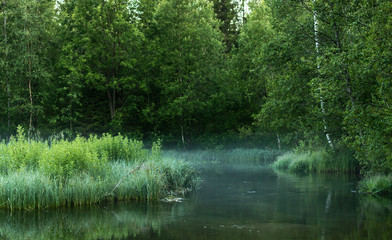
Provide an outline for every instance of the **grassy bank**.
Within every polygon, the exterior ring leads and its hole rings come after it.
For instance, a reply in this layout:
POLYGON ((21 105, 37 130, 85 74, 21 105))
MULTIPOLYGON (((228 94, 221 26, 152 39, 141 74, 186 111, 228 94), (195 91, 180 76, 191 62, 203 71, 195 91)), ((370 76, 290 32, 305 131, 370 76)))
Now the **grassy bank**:
POLYGON ((323 149, 311 152, 291 153, 287 153, 277 158, 276 162, 272 163, 274 168, 280 170, 284 170, 292 172, 304 173, 319 172, 330 173, 335 172, 348 173, 352 173, 357 172, 358 164, 354 157, 350 153, 346 152, 337 153, 331 152, 330 152, 323 149))
POLYGON ((122 136, 105 135, 101 138, 92 136, 88 139, 78 137, 72 141, 60 140, 50 144, 46 142, 26 139, 21 128, 18 135, 7 144, 0 143, 0 208, 17 209, 39 209, 51 207, 90 205, 105 201, 129 200, 130 199, 152 201, 168 195, 183 193, 195 187, 197 183, 197 172, 186 162, 162 156, 159 142, 155 144, 150 151, 143 148, 143 142, 135 141, 122 136))

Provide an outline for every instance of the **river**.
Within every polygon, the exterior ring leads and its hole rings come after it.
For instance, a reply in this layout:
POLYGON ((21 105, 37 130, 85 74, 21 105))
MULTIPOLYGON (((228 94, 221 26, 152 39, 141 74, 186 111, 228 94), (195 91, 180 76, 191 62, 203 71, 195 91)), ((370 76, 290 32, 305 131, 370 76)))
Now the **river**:
POLYGON ((275 172, 272 168, 256 166, 205 166, 200 168, 204 181, 198 190, 185 196, 181 202, 135 203, 122 203, 91 207, 37 211, 0 212, 0 239, 182 239, 186 240, 197 239, 222 239, 227 240, 236 239, 247 240, 253 239, 392 239, 392 201, 388 199, 367 197, 355 192, 358 180, 355 176, 339 174, 298 175, 275 172))

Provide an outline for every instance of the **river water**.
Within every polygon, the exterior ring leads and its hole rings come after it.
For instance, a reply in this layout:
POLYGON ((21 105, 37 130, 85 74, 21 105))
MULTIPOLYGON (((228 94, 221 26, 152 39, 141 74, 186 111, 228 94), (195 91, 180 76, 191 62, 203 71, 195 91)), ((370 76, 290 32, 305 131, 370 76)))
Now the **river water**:
POLYGON ((244 240, 253 239, 392 239, 392 201, 388 199, 366 197, 356 193, 357 180, 355 176, 345 175, 310 175, 302 176, 276 172, 270 168, 255 166, 206 166, 201 168, 204 181, 200 189, 187 195, 181 202, 166 203, 162 202, 150 204, 142 203, 125 203, 85 208, 14 212, 15 213, 0 212, 0 239, 185 239, 239 239, 244 240))

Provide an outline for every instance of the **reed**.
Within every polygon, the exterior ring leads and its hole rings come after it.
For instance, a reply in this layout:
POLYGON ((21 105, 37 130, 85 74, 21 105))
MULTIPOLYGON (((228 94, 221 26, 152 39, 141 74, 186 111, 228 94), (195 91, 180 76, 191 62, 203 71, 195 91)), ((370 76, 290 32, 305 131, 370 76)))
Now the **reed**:
POLYGON ((379 195, 377 196, 387 195, 392 196, 392 174, 388 175, 379 175, 369 176, 363 179, 359 184, 359 188, 361 192, 366 193, 372 195, 379 195))
POLYGON ((27 140, 24 136, 23 131, 19 130, 18 136, 8 144, 0 143, 0 208, 17 209, 39 209, 51 207, 91 205, 104 201, 133 200, 153 201, 170 194, 181 194, 196 187, 198 177, 197 173, 189 163, 172 158, 162 158, 160 142, 154 143, 151 151, 144 149, 142 143, 120 136, 104 135, 101 139, 93 136, 88 139, 78 137, 72 141, 62 140, 53 141, 50 146, 45 142, 37 140, 27 140))
POLYGON ((237 148, 229 150, 207 150, 185 151, 164 151, 164 156, 174 158, 178 158, 195 163, 221 164, 241 164, 245 163, 254 164, 271 164, 281 152, 275 150, 257 149, 251 149, 237 148))
POLYGON ((306 173, 317 172, 322 172, 326 173, 339 172, 350 173, 356 172, 358 167, 358 163, 353 156, 353 155, 348 152, 341 152, 337 153, 328 151, 321 149, 316 151, 310 152, 304 152, 296 153, 290 152, 278 157, 276 161, 273 165, 274 169, 285 170, 292 172, 306 173))
POLYGON ((65 179, 57 179, 42 173, 39 169, 33 170, 24 170, 16 171, 0 177, 0 208, 7 208, 11 210, 20 209, 41 209, 50 207, 91 205, 98 204, 103 201, 116 201, 131 200, 154 201, 169 195, 179 195, 197 187, 198 181, 198 173, 187 163, 172 159, 162 159, 158 161, 147 161, 142 164, 143 167, 139 167, 137 163, 131 163, 124 161, 111 162, 108 167, 102 175, 97 177, 83 172, 69 176, 65 179), (131 169, 139 169, 131 174, 128 174, 131 169))

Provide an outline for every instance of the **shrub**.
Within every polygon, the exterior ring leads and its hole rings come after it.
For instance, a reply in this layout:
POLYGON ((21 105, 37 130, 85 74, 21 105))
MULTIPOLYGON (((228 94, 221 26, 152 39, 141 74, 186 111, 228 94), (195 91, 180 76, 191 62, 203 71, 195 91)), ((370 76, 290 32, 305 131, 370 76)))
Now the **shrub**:
POLYGON ((7 173, 10 169, 15 170, 22 168, 32 169, 38 166, 39 159, 41 158, 43 152, 47 151, 49 147, 45 142, 38 141, 34 140, 29 140, 25 138, 24 130, 20 127, 18 127, 18 133, 16 137, 12 137, 8 145, 3 142, 1 143, 0 152, 0 171, 7 173))
POLYGON ((102 155, 98 158, 98 153, 89 144, 85 138, 77 137, 74 141, 70 142, 62 140, 53 144, 50 150, 46 151, 42 156, 39 163, 41 169, 46 173, 52 176, 66 177, 74 173, 79 172, 87 172, 94 175, 100 173, 107 165, 108 160, 106 156, 102 155))
POLYGON ((144 142, 130 139, 119 134, 119 135, 114 137, 109 134, 104 134, 100 139, 96 136, 90 136, 88 141, 92 148, 94 148, 100 158, 104 158, 107 157, 110 161, 121 160, 131 161, 144 160, 147 158, 147 151, 143 147, 143 143, 144 142))

